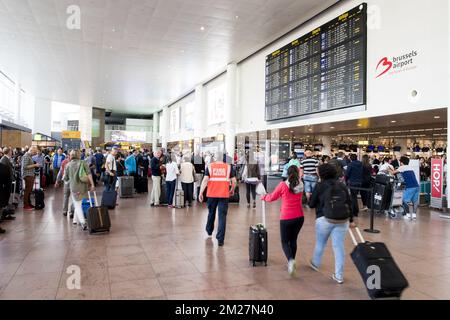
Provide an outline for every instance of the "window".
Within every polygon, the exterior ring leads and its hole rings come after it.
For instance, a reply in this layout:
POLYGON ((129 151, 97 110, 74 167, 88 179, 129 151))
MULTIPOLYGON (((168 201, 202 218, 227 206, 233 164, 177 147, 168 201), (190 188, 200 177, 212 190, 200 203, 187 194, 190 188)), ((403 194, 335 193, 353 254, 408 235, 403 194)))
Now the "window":
POLYGON ((0 115, 10 122, 14 122, 16 115, 17 111, 15 99, 15 86, 13 82, 2 73, 0 71, 0 115))
POLYGON ((222 84, 208 91, 208 124, 211 125, 221 123, 225 121, 225 102, 226 84, 222 84))
POLYGON ((170 110, 170 134, 174 134, 179 132, 180 130, 180 108, 175 108, 172 110, 170 110))
POLYGON ((188 103, 185 106, 185 129, 188 131, 193 131, 194 129, 194 120, 195 106, 195 102, 193 101, 188 103))

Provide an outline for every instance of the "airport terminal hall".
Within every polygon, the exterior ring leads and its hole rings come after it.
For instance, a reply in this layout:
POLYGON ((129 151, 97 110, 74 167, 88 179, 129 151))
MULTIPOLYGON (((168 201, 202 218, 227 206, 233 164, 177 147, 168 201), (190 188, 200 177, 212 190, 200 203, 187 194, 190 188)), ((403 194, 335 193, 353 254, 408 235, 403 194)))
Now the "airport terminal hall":
POLYGON ((316 300, 325 301, 450 300, 450 214, 448 161, 450 80, 450 4, 445 0, 129 0, 0 0, 0 301, 157 300, 153 308, 167 308, 167 314, 182 319, 234 316, 281 316, 281 312, 294 312, 285 303, 316 300))

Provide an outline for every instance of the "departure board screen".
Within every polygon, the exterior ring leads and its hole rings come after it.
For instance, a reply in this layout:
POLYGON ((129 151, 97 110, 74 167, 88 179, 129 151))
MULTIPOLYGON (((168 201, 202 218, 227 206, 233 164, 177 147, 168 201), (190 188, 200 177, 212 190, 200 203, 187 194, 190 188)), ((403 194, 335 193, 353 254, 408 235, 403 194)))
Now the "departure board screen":
POLYGON ((367 4, 362 4, 306 35, 296 40, 266 57, 266 121, 272 121, 322 112, 358 106, 366 104, 366 71, 367 49, 367 4))

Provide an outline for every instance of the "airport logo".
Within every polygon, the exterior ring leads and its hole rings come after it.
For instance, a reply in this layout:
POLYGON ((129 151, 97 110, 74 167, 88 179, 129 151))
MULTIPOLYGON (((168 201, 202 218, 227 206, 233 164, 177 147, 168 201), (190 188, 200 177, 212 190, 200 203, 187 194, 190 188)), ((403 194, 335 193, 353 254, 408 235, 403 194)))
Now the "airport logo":
POLYGON ((383 57, 378 63, 376 69, 377 74, 376 78, 379 78, 385 75, 392 70, 388 75, 394 75, 398 73, 408 71, 417 68, 417 66, 415 63, 415 59, 418 55, 418 51, 414 50, 408 53, 399 56, 395 56, 391 58, 383 57))

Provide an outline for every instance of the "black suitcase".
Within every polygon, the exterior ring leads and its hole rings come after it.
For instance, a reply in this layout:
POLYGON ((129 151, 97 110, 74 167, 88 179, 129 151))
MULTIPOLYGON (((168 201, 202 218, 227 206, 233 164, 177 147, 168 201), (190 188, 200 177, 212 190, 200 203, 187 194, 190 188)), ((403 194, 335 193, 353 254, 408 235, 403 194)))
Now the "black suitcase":
POLYGON ((162 178, 161 188, 160 201, 160 205, 168 205, 167 195, 166 188, 166 184, 164 179, 162 178))
POLYGON ((91 207, 88 209, 87 218, 87 223, 90 234, 104 232, 110 232, 111 226, 110 216, 109 215, 108 208, 104 206, 98 207, 97 204, 97 199, 95 191, 94 193, 95 205, 91 202, 93 197, 89 194, 90 203, 91 207))
POLYGON ((119 194, 120 198, 132 198, 134 194, 134 177, 130 176, 121 176, 123 177, 119 177, 119 194))
POLYGON ((35 181, 34 185, 35 187, 33 192, 35 201, 35 206, 34 204, 35 210, 43 210, 45 207, 45 196, 44 192, 42 188, 40 188, 40 177, 39 175, 35 177, 35 181))
POLYGON ((233 196, 230 196, 229 203, 239 204, 240 202, 240 197, 239 186, 236 186, 235 189, 233 196))
POLYGON ((144 176, 140 176, 138 179, 137 184, 137 193, 141 194, 146 193, 148 193, 148 178, 144 176))
MULTIPOLYGON (((392 195, 392 189, 390 185, 379 184, 375 184, 374 187, 373 195, 374 199, 373 204, 374 202, 374 210, 379 211, 381 211, 388 210, 390 206, 390 202, 392 195)), ((370 200, 368 206, 371 210, 371 201, 370 200)))
POLYGON ((376 184, 389 185, 391 184, 391 180, 394 178, 392 176, 384 174, 377 174, 375 178, 375 182, 376 184))
POLYGON ((106 207, 111 210, 114 210, 116 206, 117 200, 117 196, 118 196, 117 192, 113 190, 114 191, 104 191, 102 197, 102 201, 101 205, 102 207, 106 207))
POLYGON ((265 224, 265 201, 262 202, 263 223, 250 227, 249 232, 249 260, 251 264, 255 267, 257 263, 264 263, 265 266, 267 266, 268 256, 268 233, 265 224))
POLYGON ((369 295, 373 299, 400 299, 402 293, 409 285, 407 280, 397 265, 388 249, 384 243, 377 243, 365 242, 360 231, 356 227, 356 231, 363 243, 358 243, 351 229, 349 230, 352 240, 356 246, 351 255, 351 257, 363 280, 369 295), (379 270, 379 277, 377 280, 377 270, 379 270))

